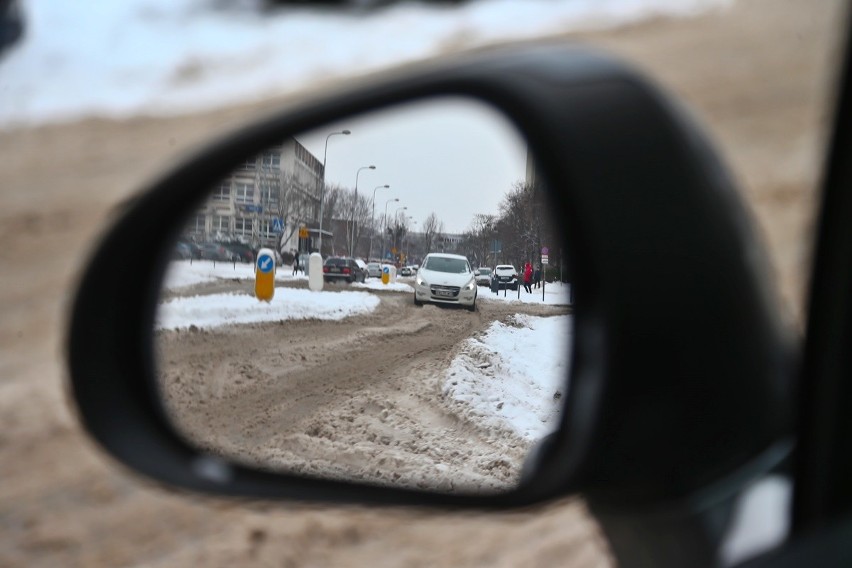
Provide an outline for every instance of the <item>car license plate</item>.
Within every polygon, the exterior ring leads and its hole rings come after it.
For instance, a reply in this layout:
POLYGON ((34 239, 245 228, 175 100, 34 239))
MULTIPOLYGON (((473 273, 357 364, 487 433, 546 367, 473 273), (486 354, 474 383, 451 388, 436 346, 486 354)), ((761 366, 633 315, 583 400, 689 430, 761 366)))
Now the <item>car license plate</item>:
POLYGON ((437 290, 435 295, 442 296, 451 296, 453 295, 452 291, 448 290, 437 290))

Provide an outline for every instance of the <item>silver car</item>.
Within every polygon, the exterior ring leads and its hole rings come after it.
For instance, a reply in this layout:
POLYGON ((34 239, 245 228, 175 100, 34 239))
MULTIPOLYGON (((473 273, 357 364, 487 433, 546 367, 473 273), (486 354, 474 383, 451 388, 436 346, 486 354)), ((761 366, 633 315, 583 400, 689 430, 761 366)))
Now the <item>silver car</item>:
POLYGON ((368 277, 381 278, 382 272, 381 264, 376 262, 371 262, 367 264, 367 273, 368 277))
POLYGON ((484 286, 490 286, 491 282, 492 274, 492 269, 488 267, 481 267, 476 270, 476 274, 475 278, 477 285, 484 286))

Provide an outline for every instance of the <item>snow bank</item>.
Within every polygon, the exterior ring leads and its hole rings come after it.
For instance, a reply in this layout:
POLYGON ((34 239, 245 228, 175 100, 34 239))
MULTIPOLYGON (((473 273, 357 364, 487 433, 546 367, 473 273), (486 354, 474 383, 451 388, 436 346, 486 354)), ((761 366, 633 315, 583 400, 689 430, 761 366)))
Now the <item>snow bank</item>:
POLYGON ((160 304, 157 316, 156 329, 183 329, 192 326, 204 329, 236 324, 310 319, 337 320, 375 310, 381 301, 375 295, 364 292, 314 292, 307 290, 278 287, 272 302, 267 303, 245 294, 218 294, 174 299, 160 304))
POLYGON ((495 427, 509 428, 523 438, 532 441, 540 439, 557 428, 571 360, 570 346, 573 331, 571 316, 541 317, 514 315, 508 323, 494 322, 482 336, 467 340, 449 367, 442 392, 466 418, 495 427))
POLYGON ((542 288, 535 289, 530 293, 524 291, 521 285, 520 292, 511 290, 501 290, 496 294, 492 292, 487 288, 479 287, 478 298, 479 301, 497 301, 513 303, 530 303, 556 305, 571 305, 573 300, 572 295, 571 284, 567 283, 556 282, 548 284, 544 287, 544 293, 542 293, 542 288))

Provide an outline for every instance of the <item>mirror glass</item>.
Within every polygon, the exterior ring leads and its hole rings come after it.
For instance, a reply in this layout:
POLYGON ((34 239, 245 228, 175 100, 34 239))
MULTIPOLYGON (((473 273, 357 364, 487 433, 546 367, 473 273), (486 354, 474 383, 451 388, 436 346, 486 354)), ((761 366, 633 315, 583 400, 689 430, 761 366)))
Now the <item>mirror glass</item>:
POLYGON ((316 477, 466 494, 507 492, 518 485, 529 456, 541 439, 559 426, 566 395, 572 343, 571 287, 555 210, 523 137, 503 115, 480 102, 454 97, 418 101, 357 116, 281 140, 280 144, 235 165, 187 220, 163 283, 156 321, 159 387, 166 411, 180 434, 209 454, 256 467, 316 477))

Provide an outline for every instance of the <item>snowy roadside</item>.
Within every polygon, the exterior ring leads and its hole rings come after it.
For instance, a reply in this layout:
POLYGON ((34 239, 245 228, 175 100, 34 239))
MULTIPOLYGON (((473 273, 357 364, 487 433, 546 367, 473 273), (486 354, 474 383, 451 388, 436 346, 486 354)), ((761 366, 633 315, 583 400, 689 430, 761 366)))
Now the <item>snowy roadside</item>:
MULTIPOLYGON (((442 383, 442 392, 456 413, 467 420, 502 429, 509 428, 524 440, 535 441, 557 427, 570 363, 570 340, 572 332, 572 317, 568 315, 540 317, 517 314, 504 323, 494 322, 478 336, 465 341, 450 364, 442 383)), ((156 325, 159 330, 210 329, 237 324, 314 319, 337 321, 375 311, 381 300, 379 295, 363 291, 315 291, 293 288, 279 288, 280 292, 268 303, 259 301, 249 294, 219 294, 175 298, 160 304, 156 325)), ((174 278, 174 282, 186 283, 189 279, 174 278)), ((542 294, 533 294, 540 304, 542 294)), ((384 287, 379 280, 371 286, 384 287)), ((516 297, 508 297, 509 301, 517 302, 516 297)))
POLYGON ((471 420, 498 427, 508 427, 522 438, 533 441, 541 438, 558 427, 571 358, 572 315, 538 317, 517 314, 507 323, 495 322, 479 337, 468 339, 448 369, 442 394, 453 399, 461 415, 471 420))
POLYGON ((260 1, 222 2, 215 0, 131 0, 99 3, 85 9, 75 2, 31 0, 23 4, 27 28, 23 40, 0 61, 0 127, 73 120, 87 116, 129 117, 142 114, 167 115, 191 112, 293 93, 311 82, 351 75, 353 69, 364 73, 438 55, 449 47, 462 49, 577 30, 605 29, 656 17, 684 17, 728 7, 734 0, 495 0, 469 3, 450 9, 425 3, 404 3, 374 12, 296 9, 264 10, 260 1), (389 50, 387 38, 394 38, 389 50))

